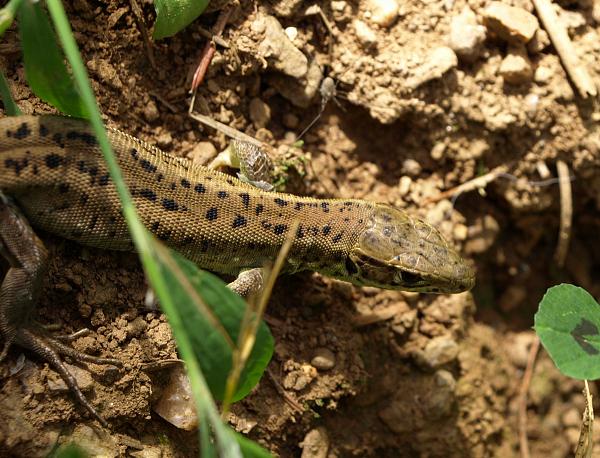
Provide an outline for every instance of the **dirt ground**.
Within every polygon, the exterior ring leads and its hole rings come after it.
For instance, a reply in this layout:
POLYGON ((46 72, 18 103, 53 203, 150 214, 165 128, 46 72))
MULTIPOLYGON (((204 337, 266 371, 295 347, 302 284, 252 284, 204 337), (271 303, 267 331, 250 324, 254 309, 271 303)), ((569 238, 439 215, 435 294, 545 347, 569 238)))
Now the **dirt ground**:
MULTIPOLYGON (((531 344, 533 316, 545 289, 560 282, 574 282, 600 297, 600 213, 600 113, 595 102, 578 97, 541 25, 525 46, 486 18, 491 1, 404 1, 390 19, 378 10, 391 2, 269 0, 236 5, 223 35, 230 48, 218 47, 196 101, 196 110, 270 144, 287 172, 280 187, 288 192, 319 197, 361 198, 387 202, 424 217, 439 228, 477 267, 477 285, 472 292, 453 296, 406 293, 354 287, 311 273, 279 279, 266 315, 277 344, 269 372, 252 394, 234 407, 230 423, 279 457, 365 457, 507 457, 519 455, 519 391, 531 344), (559 188, 555 181, 557 160, 565 161, 573 178, 573 226, 564 269, 554 262, 560 222, 559 188), (503 165, 507 169, 485 188, 434 202, 441 193, 503 165), (335 81, 336 97, 324 99, 318 91, 325 75, 335 81), (302 150, 289 146, 318 114, 318 120, 304 136, 302 150), (332 367, 315 369, 314 356, 326 354, 332 367), (306 13, 310 5, 319 5, 323 15, 306 13)), ((123 369, 91 365, 78 376, 88 397, 110 423, 110 430, 101 429, 72 398, 46 364, 14 348, 0 367, 0 455, 5 456, 45 456, 55 444, 74 439, 99 456, 178 457, 197 455, 196 433, 180 431, 152 411, 170 371, 151 364, 177 355, 165 317, 143 307, 146 284, 136 256, 90 249, 41 233, 53 256, 38 316, 41 322, 58 324, 63 333, 90 327, 92 333, 73 342, 77 349, 127 362, 123 369)), ((206 163, 227 144, 226 136, 187 117, 190 81, 205 43, 199 28, 211 29, 219 12, 208 12, 181 33, 153 44, 155 67, 151 66, 128 0, 77 0, 65 3, 106 122, 176 155, 206 163)), ((564 457, 572 454, 583 409, 582 383, 561 376, 541 349, 528 393, 526 427, 531 456, 564 457)), ((592 0, 562 0, 556 3, 576 50, 596 83, 600 82, 600 5, 592 0)), ((16 27, 12 27, 0 44, 0 64, 24 113, 52 113, 26 86, 16 27)), ((145 22, 152 25, 155 13, 150 0, 139 1, 145 22)), ((522 18, 534 10, 531 0, 513 0, 522 18)))

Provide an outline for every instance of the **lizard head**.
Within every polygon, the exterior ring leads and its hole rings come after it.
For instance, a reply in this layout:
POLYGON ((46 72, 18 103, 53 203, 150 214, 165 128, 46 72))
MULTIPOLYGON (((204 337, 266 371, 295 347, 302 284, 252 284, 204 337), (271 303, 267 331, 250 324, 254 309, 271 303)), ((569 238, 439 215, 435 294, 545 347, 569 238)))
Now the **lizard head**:
POLYGON ((348 280, 357 285, 374 286, 382 288, 424 292, 447 293, 457 293, 471 289, 475 282, 475 272, 445 240, 437 229, 428 224, 386 204, 375 204, 370 220, 350 251, 345 263, 345 268, 348 280))

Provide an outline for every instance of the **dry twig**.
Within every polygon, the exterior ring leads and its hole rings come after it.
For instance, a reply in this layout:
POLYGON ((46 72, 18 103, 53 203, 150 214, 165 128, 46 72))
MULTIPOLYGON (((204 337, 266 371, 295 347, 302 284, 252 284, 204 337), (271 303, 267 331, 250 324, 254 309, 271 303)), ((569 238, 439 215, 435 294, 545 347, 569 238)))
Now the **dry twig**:
POLYGON ((142 11, 136 0, 130 0, 130 3, 135 22, 142 36, 142 37, 148 58, 153 69, 156 71, 157 67, 153 52, 152 43, 149 38, 148 31, 144 20, 142 11))
POLYGON ((518 411, 519 425, 519 440, 521 456, 523 458, 530 458, 527 435, 527 396, 532 377, 535 361, 539 350, 540 342, 537 334, 531 345, 526 367, 519 392, 519 407, 518 411))
MULTIPOLYGON (((199 63, 194 74, 191 88, 191 92, 194 93, 202 82, 204 78, 209 65, 216 51, 216 43, 214 38, 211 38, 206 44, 202 52, 199 63)), ((214 37, 219 37, 221 36, 233 8, 225 7, 221 12, 213 28, 212 33, 214 37)))
POLYGON ((574 47, 562 22, 559 20, 550 0, 533 0, 534 5, 541 20, 556 50, 567 73, 582 97, 597 96, 597 89, 589 74, 578 58, 574 47))
POLYGON ((215 120, 208 116, 192 112, 193 105, 193 101, 192 101, 188 115, 199 122, 222 132, 227 136, 235 139, 239 141, 247 142, 255 145, 261 148, 265 148, 270 149, 270 146, 252 137, 215 120))
POLYGON ((560 199, 560 229, 555 254, 555 261, 561 269, 564 265, 568 251, 571 233, 573 210, 570 172, 568 166, 563 160, 557 160, 557 169, 559 181, 560 199))
POLYGON ((575 458, 591 458, 593 454, 593 433, 594 413, 593 409, 592 396, 589 390, 588 380, 584 380, 585 409, 578 442, 575 453, 575 458))
POLYGON ((488 184, 507 172, 509 167, 506 165, 502 165, 497 167, 488 173, 461 184, 449 190, 442 192, 438 195, 425 200, 424 205, 431 203, 436 203, 444 199, 477 189, 484 188, 488 184))

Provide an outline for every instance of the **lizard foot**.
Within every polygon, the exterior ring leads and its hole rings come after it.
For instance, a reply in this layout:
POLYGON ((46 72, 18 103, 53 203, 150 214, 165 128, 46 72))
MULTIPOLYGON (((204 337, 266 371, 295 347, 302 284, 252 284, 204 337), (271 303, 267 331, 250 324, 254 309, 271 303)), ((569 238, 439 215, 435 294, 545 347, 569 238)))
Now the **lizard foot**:
POLYGON ((58 340, 64 337, 71 340, 82 335, 79 331, 68 336, 61 336, 57 338, 46 334, 42 328, 33 327, 29 328, 22 327, 11 332, 5 332, 5 335, 11 335, 13 339, 7 339, 0 357, 0 361, 5 357, 11 344, 16 344, 33 352, 49 363, 52 367, 61 377, 69 389, 90 414, 104 426, 109 426, 106 422, 83 394, 75 378, 63 360, 63 356, 69 357, 76 362, 107 365, 123 366, 118 359, 97 357, 78 351, 58 340))
MULTIPOLYGON (((91 356, 76 350, 49 335, 43 326, 37 325, 32 321, 30 314, 37 304, 41 289, 42 280, 47 270, 48 253, 42 242, 36 235, 25 217, 14 203, 0 192, 0 255, 8 261, 9 267, 0 288, 0 334, 5 340, 4 348, 0 354, 0 361, 5 357, 11 344, 15 344, 32 351, 45 360, 55 369, 78 400, 104 427, 108 425, 86 398, 79 387, 75 378, 63 361, 62 356, 67 356, 79 362, 120 365, 118 360, 91 356)), ((73 339, 75 335, 67 336, 66 340, 73 339)))

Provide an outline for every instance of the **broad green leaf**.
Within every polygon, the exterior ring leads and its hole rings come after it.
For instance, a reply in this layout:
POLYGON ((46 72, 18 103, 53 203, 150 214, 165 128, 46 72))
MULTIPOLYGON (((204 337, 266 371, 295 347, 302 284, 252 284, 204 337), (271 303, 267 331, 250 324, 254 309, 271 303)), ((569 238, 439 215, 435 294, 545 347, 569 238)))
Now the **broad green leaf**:
POLYGON ((210 0, 155 0, 156 20, 153 35, 153 39, 160 39, 174 35, 188 25, 200 15, 204 11, 210 0))
POLYGON ((74 443, 69 443, 60 447, 49 455, 49 458, 88 458, 89 456, 81 447, 74 443))
POLYGON ((562 284, 548 289, 541 302, 538 311, 535 316, 535 331, 556 365, 562 373, 572 378, 592 380, 600 378, 600 306, 586 290, 570 284, 562 284))
MULTIPOLYGON (((185 318, 184 325, 191 341, 203 373, 214 397, 219 400, 223 399, 228 375, 232 365, 232 343, 236 344, 241 324, 247 305, 241 297, 234 293, 217 277, 207 272, 199 270, 196 265, 175 252, 170 252, 181 271, 216 317, 230 338, 229 342, 200 309, 184 289, 179 286, 178 278, 171 268, 162 262, 161 268, 180 313, 185 318)), ((256 342, 241 376, 233 401, 237 401, 247 395, 260 379, 272 355, 274 346, 272 335, 265 323, 261 322, 257 331, 256 342)))
POLYGON ((9 116, 16 116, 22 114, 21 110, 19 108, 12 97, 7 81, 3 73, 0 71, 0 96, 4 105, 4 109, 9 116))
POLYGON ((244 458, 272 458, 271 454, 261 446, 242 435, 230 429, 230 434, 234 436, 238 443, 240 447, 244 458))
POLYGON ((25 74, 30 87, 36 95, 62 112, 75 117, 86 118, 87 116, 82 100, 65 65, 62 53, 57 44, 55 35, 45 12, 41 6, 41 2, 26 0, 21 4, 18 15, 20 36, 24 59, 25 74))

